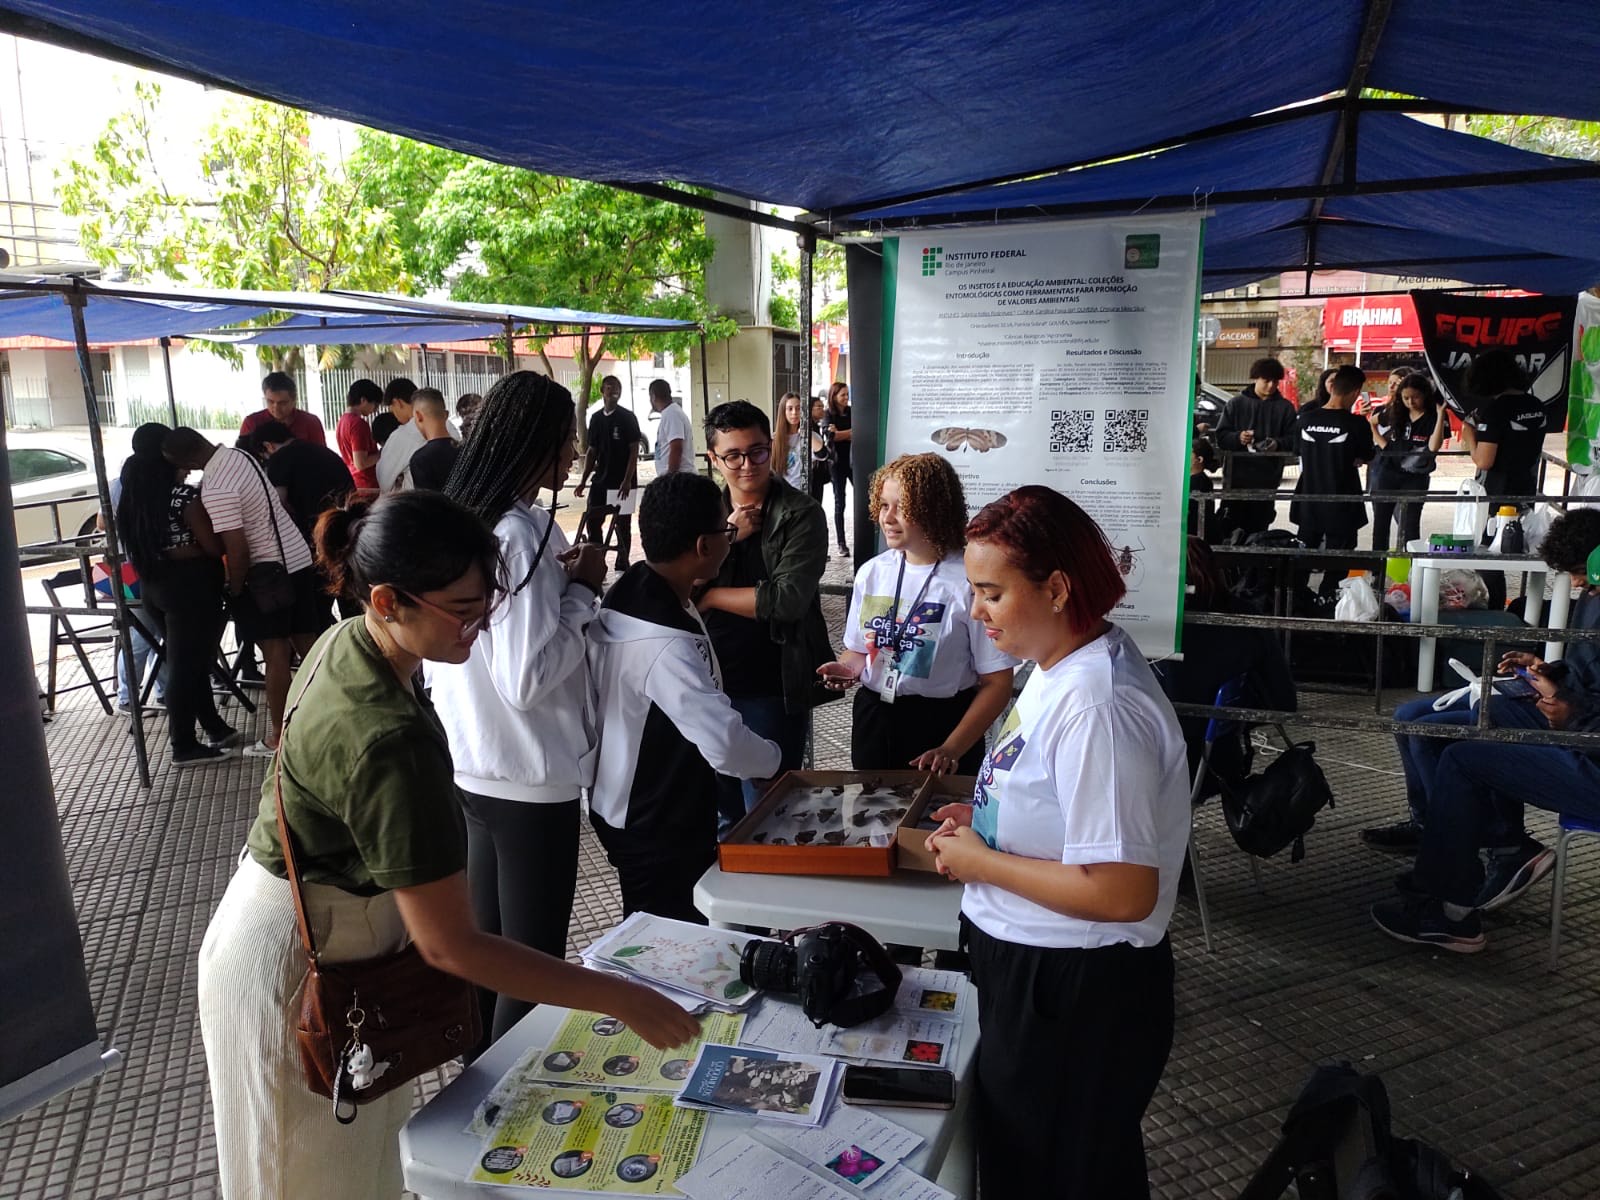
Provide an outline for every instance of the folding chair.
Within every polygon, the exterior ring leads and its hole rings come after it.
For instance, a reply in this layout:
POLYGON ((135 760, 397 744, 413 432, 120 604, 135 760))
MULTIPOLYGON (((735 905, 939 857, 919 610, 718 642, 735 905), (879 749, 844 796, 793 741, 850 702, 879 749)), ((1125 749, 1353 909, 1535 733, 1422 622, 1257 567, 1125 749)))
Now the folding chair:
POLYGON ((105 607, 105 620, 88 617, 83 610, 100 609, 91 584, 86 582, 83 569, 63 570, 41 582, 50 603, 48 635, 50 649, 45 697, 47 709, 54 713, 57 695, 87 687, 92 688, 107 715, 113 712, 113 701, 103 685, 108 681, 114 684, 114 674, 107 681, 99 677, 88 656, 85 646, 116 645, 119 639, 113 607, 105 607), (70 645, 85 675, 85 682, 64 687, 58 686, 58 649, 70 645), (76 605, 60 594, 71 588, 79 589, 82 599, 76 605), (73 625, 74 616, 81 621, 96 621, 82 626, 73 625))
POLYGON ((1551 937, 1549 970, 1557 970, 1562 924, 1564 895, 1571 842, 1578 837, 1600 837, 1600 822, 1563 814, 1559 819, 1559 833, 1557 843, 1551 909, 1551 937))

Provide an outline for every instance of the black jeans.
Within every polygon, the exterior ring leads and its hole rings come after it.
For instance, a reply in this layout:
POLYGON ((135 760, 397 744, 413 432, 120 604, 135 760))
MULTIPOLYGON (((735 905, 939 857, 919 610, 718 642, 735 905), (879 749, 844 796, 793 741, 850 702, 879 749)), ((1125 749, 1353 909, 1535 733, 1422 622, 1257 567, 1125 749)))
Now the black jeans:
POLYGON ((232 731, 216 709, 210 681, 217 660, 225 619, 223 604, 223 568, 220 560, 209 558, 165 560, 154 577, 145 579, 141 595, 146 608, 164 630, 164 653, 168 676, 166 699, 169 721, 169 740, 174 753, 197 747, 196 722, 207 734, 218 739, 232 731))
MULTIPOLYGON (((1373 500, 1371 504, 1373 516, 1372 550, 1383 551, 1390 548, 1391 526, 1398 512, 1400 535, 1397 548, 1404 550, 1408 541, 1420 538, 1420 525, 1423 507, 1421 503, 1413 503, 1373 500)), ((1396 472, 1395 477, 1381 477, 1371 488, 1375 491, 1411 491, 1424 492, 1428 490, 1429 476, 1396 472)))
MULTIPOLYGON (((561 959, 565 958, 573 898, 576 890, 580 809, 579 800, 551 804, 508 800, 462 791, 468 838, 468 880, 474 916, 480 928, 561 959)), ((534 1007, 528 1002, 484 990, 480 993, 485 1031, 484 1049, 534 1007)))
POLYGON ((1096 949, 1043 949, 993 938, 963 917, 962 928, 978 993, 981 1040, 977 1054, 977 1155, 980 1192, 993 1197, 1061 1197, 1065 1200, 1146 1200, 1150 1195, 1140 1122, 1167 1064, 1174 1028, 1174 974, 1170 940, 1142 949, 1124 943, 1096 949))
MULTIPOLYGON (((941 744, 964 716, 977 692, 971 688, 945 698, 900 695, 893 704, 885 703, 877 693, 862 685, 854 695, 851 740, 852 768, 858 771, 907 770, 915 758, 941 744)), ((961 757, 955 772, 960 775, 978 775, 986 749, 981 738, 961 757)))
POLYGON ((837 457, 830 466, 830 474, 833 490, 835 528, 838 544, 842 548, 847 545, 846 530, 846 488, 852 478, 851 463, 847 458, 843 463, 837 457))
POLYGON ((632 516, 620 514, 618 508, 605 504, 607 489, 599 480, 591 480, 583 524, 584 536, 590 541, 600 545, 604 542, 606 515, 615 513, 615 526, 617 538, 617 556, 615 561, 619 570, 629 563, 632 545, 632 516))
POLYGON ((652 831, 612 827, 591 813, 591 824, 619 878, 625 917, 639 911, 701 925, 708 922, 693 904, 693 886, 717 858, 716 824, 714 812, 707 808, 702 836, 695 836, 688 830, 652 831))

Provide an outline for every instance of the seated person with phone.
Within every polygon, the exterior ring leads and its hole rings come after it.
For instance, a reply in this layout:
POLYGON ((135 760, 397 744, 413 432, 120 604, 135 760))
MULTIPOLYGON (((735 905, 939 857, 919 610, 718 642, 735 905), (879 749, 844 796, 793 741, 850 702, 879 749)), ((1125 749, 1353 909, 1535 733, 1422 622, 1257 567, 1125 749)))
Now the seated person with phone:
MULTIPOLYGON (((1591 574, 1588 563, 1600 548, 1600 509, 1576 505, 1554 521, 1538 551, 1563 587, 1562 575, 1571 575, 1572 586, 1581 590, 1568 618, 1569 629, 1600 629, 1600 574, 1591 574)), ((1397 854, 1416 854, 1423 840, 1429 796, 1436 792, 1434 777, 1445 749, 1458 743, 1439 738, 1401 734, 1396 738, 1405 779, 1408 817, 1394 824, 1365 829, 1359 836, 1370 848, 1397 854)), ((1396 707, 1395 720, 1430 724, 1477 725, 1477 700, 1471 691, 1464 691, 1447 704, 1442 697, 1424 696, 1396 707)), ((1510 683, 1498 680, 1489 701, 1490 724, 1538 729, 1549 728, 1548 720, 1520 687, 1521 700, 1509 693, 1510 683)), ((1600 695, 1600 643, 1574 642, 1567 646, 1565 660, 1575 688, 1600 695)), ((1504 655, 1496 673, 1509 677, 1518 668, 1535 673, 1543 661, 1531 653, 1515 652, 1504 655)))
MULTIPOLYGON (((1525 833, 1523 804, 1589 820, 1600 820, 1600 751, 1567 746, 1414 738, 1414 742, 1435 743, 1421 759, 1429 768, 1421 776, 1426 823, 1421 828, 1415 869, 1397 878, 1400 899, 1372 906, 1371 916, 1382 931, 1398 939, 1464 953, 1475 953, 1486 945, 1479 914, 1514 901, 1554 867, 1555 853, 1525 833), (1487 870, 1479 856, 1487 848, 1487 870)), ((1574 732, 1600 732, 1600 645, 1573 641, 1563 661, 1547 662, 1526 651, 1503 655, 1488 703, 1495 724, 1574 732)), ((1600 510, 1577 507, 1553 523, 1540 552, 1554 570, 1569 572, 1583 593, 1574 606, 1571 628, 1600 628, 1600 510)))

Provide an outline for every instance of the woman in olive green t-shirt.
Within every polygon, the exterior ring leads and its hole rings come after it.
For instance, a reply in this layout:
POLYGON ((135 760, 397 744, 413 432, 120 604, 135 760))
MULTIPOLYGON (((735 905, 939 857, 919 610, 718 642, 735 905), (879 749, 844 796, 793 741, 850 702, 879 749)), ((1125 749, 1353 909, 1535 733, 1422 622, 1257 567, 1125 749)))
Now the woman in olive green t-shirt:
MULTIPOLYGON (((422 661, 464 661, 502 586, 497 539, 473 514, 435 492, 408 492, 325 515, 317 529, 318 555, 332 583, 366 610, 323 635, 307 659, 289 699, 296 717, 279 753, 287 821, 295 836, 308 913, 324 960, 345 962, 390 953, 413 941, 427 962, 498 993, 615 1015, 655 1046, 681 1045, 698 1032, 694 1018, 647 988, 573 965, 480 930, 472 919, 464 873, 465 847, 450 755, 437 718, 414 682, 422 661)), ((247 849, 206 934, 200 955, 199 1004, 217 1132, 222 1193, 225 1198, 315 1196, 394 1197, 402 1187, 397 1135, 411 1107, 411 1089, 399 1088, 365 1106, 350 1126, 335 1122, 331 1104, 305 1086, 294 1034, 295 1001, 306 972, 279 840, 271 776, 247 849)))

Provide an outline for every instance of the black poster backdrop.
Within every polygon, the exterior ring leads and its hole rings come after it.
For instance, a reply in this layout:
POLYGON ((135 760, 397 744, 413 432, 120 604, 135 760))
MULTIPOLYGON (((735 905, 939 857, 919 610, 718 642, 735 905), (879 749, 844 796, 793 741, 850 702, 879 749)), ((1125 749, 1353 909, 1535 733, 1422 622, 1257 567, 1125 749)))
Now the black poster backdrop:
POLYGON ((1565 427, 1571 344, 1577 303, 1575 296, 1534 296, 1496 297, 1412 291, 1411 296, 1418 314, 1425 355, 1446 404, 1459 415, 1472 410, 1481 398, 1469 395, 1464 386, 1467 369, 1477 355, 1495 348, 1513 352, 1529 379, 1529 392, 1539 398, 1545 407, 1549 433, 1565 427))

